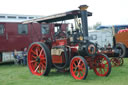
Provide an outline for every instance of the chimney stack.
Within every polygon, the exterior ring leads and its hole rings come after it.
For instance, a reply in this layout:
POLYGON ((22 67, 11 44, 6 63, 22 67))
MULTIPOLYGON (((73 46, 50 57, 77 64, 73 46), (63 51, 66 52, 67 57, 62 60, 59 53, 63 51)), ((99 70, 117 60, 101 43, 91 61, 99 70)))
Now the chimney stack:
POLYGON ((88 40, 88 22, 87 18, 88 14, 87 10, 88 6, 86 5, 81 5, 79 8, 81 13, 82 27, 84 38, 84 40, 88 40))

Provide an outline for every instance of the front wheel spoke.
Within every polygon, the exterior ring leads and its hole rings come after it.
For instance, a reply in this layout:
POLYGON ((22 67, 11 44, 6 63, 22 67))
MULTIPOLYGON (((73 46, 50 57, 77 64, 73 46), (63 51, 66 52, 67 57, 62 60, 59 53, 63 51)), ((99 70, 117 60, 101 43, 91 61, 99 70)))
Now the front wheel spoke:
POLYGON ((77 77, 79 77, 80 73, 78 70, 77 77))
POLYGON ((82 69, 83 68, 85 67, 83 62, 81 65, 82 69))
POLYGON ((73 67, 73 69, 76 69, 76 67, 73 67))
POLYGON ((83 69, 81 70, 82 74, 85 74, 85 69, 83 69))
POLYGON ((81 66, 79 66, 79 69, 82 70, 84 68, 81 66))
POLYGON ((81 62, 81 60, 79 60, 78 65, 79 66, 81 62))
POLYGON ((75 68, 75 71, 72 72, 76 73, 77 70, 75 68))
POLYGON ((80 78, 82 76, 80 72, 79 73, 80 78))
POLYGON ((102 71, 100 67, 99 70, 102 75, 102 71))
POLYGON ((74 61, 73 65, 76 67, 76 63, 74 61))
POLYGON ((79 60, 76 61, 76 62, 78 66, 79 60))
POLYGON ((84 63, 80 63, 82 64, 78 67, 81 69, 84 69, 85 68, 84 63))

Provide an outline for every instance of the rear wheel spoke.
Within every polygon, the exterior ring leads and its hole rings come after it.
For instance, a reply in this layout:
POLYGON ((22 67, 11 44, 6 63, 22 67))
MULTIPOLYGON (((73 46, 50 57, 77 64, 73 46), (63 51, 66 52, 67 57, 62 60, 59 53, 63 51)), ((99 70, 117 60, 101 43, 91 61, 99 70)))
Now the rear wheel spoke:
POLYGON ((32 65, 34 65, 34 69, 36 69, 37 65, 37 62, 36 62, 32 65))
POLYGON ((35 51, 31 50, 31 54, 32 53, 37 56, 38 56, 35 51))
POLYGON ((34 72, 37 72, 38 68, 39 70, 40 63, 36 68, 34 72))
POLYGON ((38 51, 38 49, 36 49, 36 55, 39 56, 38 51))
POLYGON ((38 57, 32 55, 31 57, 35 59, 38 57))
POLYGON ((41 62, 42 68, 44 71, 46 69, 46 65, 45 65, 42 63, 41 62))
POLYGON ((42 48, 39 54, 40 57, 41 55, 43 51, 43 50, 42 48))
POLYGON ((43 56, 40 56, 40 60, 42 61, 47 59, 43 56))
POLYGON ((41 65, 39 65, 39 73, 41 73, 41 65))
POLYGON ((32 63, 33 63, 37 62, 34 60, 29 61, 32 63))

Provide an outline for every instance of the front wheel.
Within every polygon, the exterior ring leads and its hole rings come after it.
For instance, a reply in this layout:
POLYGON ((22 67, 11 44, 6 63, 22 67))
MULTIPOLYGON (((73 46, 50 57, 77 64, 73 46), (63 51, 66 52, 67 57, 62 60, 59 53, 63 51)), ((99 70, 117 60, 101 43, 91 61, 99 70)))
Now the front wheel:
POLYGON ((94 60, 95 65, 94 69, 94 73, 95 71, 96 75, 101 76, 108 76, 110 74, 111 70, 111 63, 109 59, 106 55, 102 54, 97 54, 94 60))
POLYGON ((73 57, 73 59, 71 60, 70 67, 70 71, 71 75, 75 78, 74 79, 82 80, 83 78, 83 80, 87 77, 88 71, 88 66, 86 61, 83 57, 79 56, 77 56, 73 57))

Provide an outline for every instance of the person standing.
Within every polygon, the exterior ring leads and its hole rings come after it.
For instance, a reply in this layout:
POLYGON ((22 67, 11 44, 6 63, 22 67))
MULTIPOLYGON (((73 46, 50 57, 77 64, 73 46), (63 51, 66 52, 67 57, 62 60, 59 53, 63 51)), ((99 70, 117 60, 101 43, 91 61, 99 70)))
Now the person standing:
POLYGON ((13 53, 14 59, 15 59, 14 62, 16 64, 21 64, 20 57, 18 54, 17 50, 15 49, 13 53))
POLYGON ((22 52, 23 56, 23 65, 27 65, 27 48, 25 46, 23 53, 22 52))

